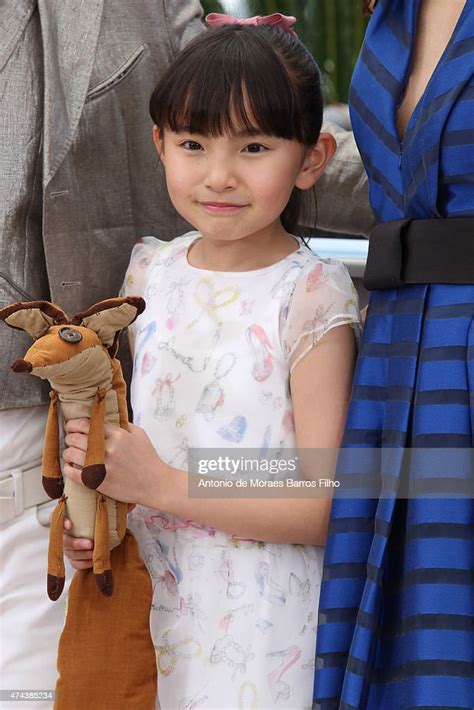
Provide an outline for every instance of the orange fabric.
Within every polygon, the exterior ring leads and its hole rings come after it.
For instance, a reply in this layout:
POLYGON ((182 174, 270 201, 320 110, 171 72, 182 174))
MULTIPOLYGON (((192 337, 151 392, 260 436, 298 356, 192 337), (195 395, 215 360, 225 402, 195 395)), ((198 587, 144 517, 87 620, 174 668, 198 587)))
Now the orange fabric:
POLYGON ((52 515, 51 521, 49 547, 48 552, 48 573, 58 577, 65 577, 65 570, 63 558, 63 533, 65 502, 65 496, 58 503, 52 515))
POLYGON ((34 368, 52 367, 66 363, 75 355, 85 352, 94 347, 101 347, 100 341, 95 333, 85 328, 76 327, 75 330, 79 331, 82 336, 82 340, 74 345, 74 350, 72 349, 71 344, 58 337, 58 332, 65 326, 51 326, 46 334, 34 341, 25 355, 25 359, 29 361, 34 368))
POLYGON ((65 578, 64 553, 63 550, 63 535, 66 499, 64 495, 59 501, 52 515, 49 539, 48 554, 48 569, 47 582, 48 596, 54 601, 59 598, 64 586, 65 578))
POLYGON ((120 362, 116 359, 112 359, 113 372, 112 387, 116 393, 120 420, 120 427, 126 430, 129 430, 129 425, 127 403, 126 397, 127 387, 123 375, 120 362))
POLYGON ((50 395, 51 400, 48 412, 48 416, 45 434, 44 445, 42 460, 42 473, 45 478, 62 478, 59 448, 59 432, 58 409, 58 394, 51 390, 50 395))
POLYGON ((56 688, 56 701, 53 710, 154 710, 157 687, 157 676, 155 654, 149 628, 149 616, 152 599, 152 584, 148 573, 139 555, 136 541, 128 530, 125 538, 120 545, 111 552, 111 561, 115 582, 113 597, 106 597, 98 593, 92 569, 77 571, 70 585, 66 624, 60 639, 58 664, 59 678, 56 688))

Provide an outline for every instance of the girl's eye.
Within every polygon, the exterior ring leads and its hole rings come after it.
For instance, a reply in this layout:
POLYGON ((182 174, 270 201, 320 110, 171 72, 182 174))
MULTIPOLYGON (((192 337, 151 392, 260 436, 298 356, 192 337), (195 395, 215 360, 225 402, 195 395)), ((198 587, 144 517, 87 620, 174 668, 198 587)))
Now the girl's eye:
POLYGON ((201 146, 198 142, 190 140, 188 140, 180 144, 186 149, 192 151, 196 151, 201 149, 201 146))
POLYGON ((266 147, 261 144, 255 143, 251 144, 249 144, 244 150, 250 153, 260 153, 264 152, 268 150, 266 147))

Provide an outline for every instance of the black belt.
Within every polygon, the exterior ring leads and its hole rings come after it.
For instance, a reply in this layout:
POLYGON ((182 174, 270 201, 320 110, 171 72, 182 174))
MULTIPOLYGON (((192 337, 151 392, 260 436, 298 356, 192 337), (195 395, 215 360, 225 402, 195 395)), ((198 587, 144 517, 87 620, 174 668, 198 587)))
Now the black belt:
POLYGON ((397 288, 412 284, 442 283, 449 284, 474 284, 474 218, 454 218, 446 219, 412 220, 408 219, 393 221, 378 225, 371 231, 366 269, 363 280, 364 285, 368 290, 397 288))

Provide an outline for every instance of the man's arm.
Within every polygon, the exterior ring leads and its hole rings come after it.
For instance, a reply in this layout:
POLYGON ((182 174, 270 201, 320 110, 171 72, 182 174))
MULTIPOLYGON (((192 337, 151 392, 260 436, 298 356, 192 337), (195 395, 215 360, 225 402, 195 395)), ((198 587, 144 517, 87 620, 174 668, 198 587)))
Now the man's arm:
POLYGON ((206 29, 201 20, 202 14, 202 8, 199 0, 162 0, 163 11, 168 27, 170 43, 175 56, 184 46, 198 34, 206 29))
MULTIPOLYGON (((369 203, 368 194, 368 180, 352 132, 344 130, 335 124, 329 122, 324 124, 322 130, 333 134, 337 142, 337 151, 313 190, 316 196, 317 204, 317 227, 324 230, 348 234, 359 234, 368 236, 376 221, 369 203)), ((315 225, 303 225, 310 227, 315 225)))

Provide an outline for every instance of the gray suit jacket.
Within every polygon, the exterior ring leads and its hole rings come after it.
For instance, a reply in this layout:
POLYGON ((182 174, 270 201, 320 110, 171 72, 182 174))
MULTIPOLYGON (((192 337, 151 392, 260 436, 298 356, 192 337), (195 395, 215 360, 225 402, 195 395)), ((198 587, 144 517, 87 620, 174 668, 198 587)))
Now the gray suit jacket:
POLYGON ((322 176, 317 183, 315 188, 317 201, 317 226, 322 229, 341 233, 368 236, 376 221, 369 203, 368 188, 368 180, 352 132, 343 129, 332 123, 325 123, 322 130, 332 133, 336 139, 337 145, 337 150, 322 176))
MULTIPOLYGON (((0 96, 4 97, 18 58, 17 49, 34 20, 40 29, 44 69, 42 140, 42 169, 36 187, 41 191, 36 208, 43 226, 33 238, 28 230, 29 210, 25 216, 25 193, 33 197, 35 185, 26 186, 22 198, 7 189, 1 195, 4 220, 0 227, 0 307, 17 300, 49 298, 72 314, 103 298, 118 294, 133 243, 140 236, 151 234, 167 240, 188 229, 169 203, 161 168, 155 152, 147 108, 150 94, 160 75, 181 47, 201 29, 199 0, 14 0, 2 6, 0 21, 0 96)), ((47 389, 36 379, 10 374, 9 363, 23 355, 29 343, 25 335, 0 326, 0 409, 35 405, 47 401, 47 389)), ((8 121, 19 124, 13 128, 0 122, 0 147, 21 129, 21 110, 14 117, 10 111, 8 121)), ((37 135, 17 143, 32 146, 37 135)), ((18 148, 18 161, 29 159, 18 148)), ((26 86, 19 91, 27 96, 30 87, 26 86)), ((21 107, 21 96, 13 97, 21 107)))

